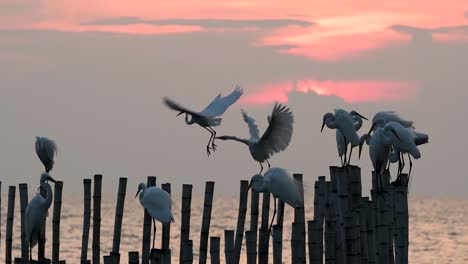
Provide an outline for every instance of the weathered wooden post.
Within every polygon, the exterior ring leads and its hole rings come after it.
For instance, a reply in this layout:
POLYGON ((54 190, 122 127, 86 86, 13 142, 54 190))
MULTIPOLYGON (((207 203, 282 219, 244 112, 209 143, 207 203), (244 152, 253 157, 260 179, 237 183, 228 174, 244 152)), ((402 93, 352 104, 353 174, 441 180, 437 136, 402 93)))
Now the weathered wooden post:
POLYGON ((13 230, 14 212, 15 198, 16 186, 9 186, 8 198, 7 217, 6 235, 5 252, 5 263, 8 264, 12 264, 12 250, 13 230))
MULTIPOLYGON (((282 262, 282 246, 283 234, 282 229, 283 229, 282 225, 277 224, 272 227, 273 245, 273 263, 276 264, 281 264, 282 262)), ((295 250, 292 247, 291 250, 295 250)))
MULTIPOLYGON (((377 214, 376 203, 373 201, 369 201, 368 204, 366 216, 367 228, 367 232, 368 252, 369 264, 376 264, 377 262, 377 247, 378 249, 377 240, 377 224, 376 222, 377 218, 377 214)), ((372 189, 371 192, 372 197, 375 197, 374 192, 372 189)))
POLYGON ((258 256, 258 263, 261 264, 268 264, 269 248, 269 235, 268 231, 269 225, 269 215, 270 197, 270 193, 265 192, 261 195, 263 196, 262 207, 262 215, 261 226, 259 230, 258 256))
MULTIPOLYGON (((161 246, 163 254, 163 260, 164 260, 163 264, 170 264, 171 262, 170 238, 170 229, 171 223, 165 223, 167 224, 163 224, 162 231, 162 246, 161 246)), ((169 183, 164 183, 166 184, 162 184, 162 189, 171 194, 171 184, 169 183)))
POLYGON ((337 235, 336 206, 336 183, 326 181, 326 188, 327 198, 325 208, 325 229, 324 233, 325 241, 325 264, 336 264, 336 258, 337 254, 336 249, 337 249, 336 244, 337 235))
POLYGON ((20 203, 21 221, 21 258, 24 262, 29 260, 29 242, 27 238, 26 238, 25 217, 25 211, 28 204, 28 188, 26 183, 23 183, 19 184, 20 203))
POLYGON ((189 264, 193 263, 193 242, 192 240, 188 240, 184 242, 183 257, 183 263, 185 264, 189 264))
POLYGON ((94 182, 93 205, 93 230, 92 253, 92 264, 100 264, 100 235, 101 213, 101 205, 102 179, 102 175, 96 174, 94 177, 94 182))
POLYGON ((361 263, 369 263, 369 248, 368 235, 369 229, 368 231, 369 226, 367 222, 367 217, 369 202, 369 197, 363 197, 360 205, 358 209, 359 213, 360 229, 360 247, 361 263))
MULTIPOLYGON (((323 264, 323 259, 324 247, 323 243, 324 235, 324 227, 325 217, 327 198, 327 192, 326 187, 327 189, 326 183, 325 176, 319 176, 317 181, 315 183, 314 190, 315 188, 314 197, 314 219, 318 222, 312 225, 316 228, 321 228, 316 230, 312 233, 316 239, 319 233, 321 238, 322 239, 316 240, 317 244, 313 248, 317 251, 312 254, 317 254, 319 259, 315 261, 318 261, 323 264), (318 234, 315 233, 318 232, 318 234)), ((311 252, 309 250, 309 256, 311 256, 311 252)))
POLYGON ((390 233, 389 219, 387 219, 389 206, 388 205, 388 200, 387 200, 389 196, 387 191, 389 183, 389 173, 382 173, 381 178, 382 186, 378 185, 377 177, 375 172, 373 172, 373 182, 377 183, 373 187, 374 190, 379 190, 379 192, 374 192, 374 197, 376 202, 377 218, 376 227, 377 225, 377 263, 382 264, 386 264, 390 263, 390 255, 389 253, 390 243, 389 239, 391 234, 390 233), (383 190, 380 189, 383 188, 383 190))
POLYGON ((211 218, 212 207, 215 183, 211 181, 207 182, 206 181, 205 190, 204 204, 203 213, 202 224, 201 229, 200 242, 199 249, 200 247, 199 260, 199 264, 206 264, 207 258, 208 243, 209 233, 211 218))
POLYGON ((220 237, 210 237, 210 254, 211 264, 220 264, 220 237))
POLYGON ((235 262, 234 245, 234 230, 225 230, 224 234, 225 236, 225 263, 228 264, 232 264, 235 262))
POLYGON ((395 264, 407 264, 408 262, 409 229, 408 206, 407 185, 408 187, 408 175, 403 173, 400 177, 402 185, 395 187, 395 226, 396 230, 395 247, 395 264))
POLYGON ((359 238, 360 234, 359 219, 359 214, 354 209, 349 211, 344 214, 345 219, 345 223, 346 251, 346 263, 353 264, 359 264, 361 260, 360 255, 360 242, 359 238))
POLYGON ((308 221, 308 234, 309 240, 308 244, 309 254, 309 263, 312 264, 322 264, 323 258, 322 253, 323 255, 323 249, 320 248, 320 245, 323 245, 323 241, 322 243, 323 237, 323 228, 321 225, 319 220, 315 220, 311 221, 308 221))
POLYGON ((139 264, 139 253, 138 251, 134 251, 132 252, 128 252, 128 258, 129 262, 127 263, 132 264, 139 264))
POLYGON ((190 221, 191 209, 192 189, 192 185, 190 184, 183 184, 182 197, 182 206, 181 223, 180 246, 180 253, 179 258, 180 264, 184 263, 183 262, 184 246, 185 242, 189 240, 190 234, 190 221))
MULTIPOLYGON (((143 231, 142 238, 142 264, 147 264, 149 263, 149 259, 150 247, 151 239, 152 227, 151 229, 152 222, 152 218, 149 214, 145 208, 144 211, 143 231)), ((147 187, 156 186, 156 177, 154 176, 148 176, 147 179, 147 187)))
POLYGON ((251 247, 252 245, 255 247, 255 251, 251 249, 251 254, 255 255, 251 257, 257 259, 257 243, 258 227, 259 207, 259 193, 257 192, 252 191, 251 194, 251 199, 250 208, 251 206, 250 213, 250 231, 254 231, 255 232, 252 236, 251 247))
POLYGON ((121 232, 123 217, 124 208, 126 192, 127 182, 127 178, 121 177, 119 180, 119 185, 118 189, 117 202, 115 216, 114 227, 113 242, 112 251, 110 252, 110 256, 114 264, 120 263, 120 248, 121 232))
POLYGON ((52 241, 53 246, 52 251, 52 263, 54 264, 58 264, 60 261, 60 225, 61 208, 62 202, 62 196, 63 182, 61 181, 56 181, 54 185, 54 196, 53 219, 52 221, 53 225, 53 237, 52 241))
POLYGON ((256 262, 256 230, 250 230, 245 232, 246 239, 247 259, 247 264, 255 264, 256 262))
MULTIPOLYGON (((305 244, 306 240, 305 223, 305 217, 304 204, 303 206, 294 208, 294 213, 293 234, 296 234, 295 241, 296 239, 297 243, 292 251, 293 254, 296 254, 297 261, 299 261, 294 263, 301 263, 306 264, 306 248, 305 244), (296 223, 296 227, 294 227, 294 223, 296 223), (295 229, 297 229, 295 233, 294 231, 295 229)), ((302 201, 304 201, 303 176, 304 175, 296 173, 297 174, 293 174, 294 179, 295 179, 302 197, 302 201)))
POLYGON ((236 232, 235 239, 235 248, 234 246, 235 262, 236 264, 239 263, 242 248, 242 244, 244 231, 245 221, 247 209, 248 193, 248 189, 249 181, 243 180, 242 180, 240 184, 240 193, 239 208, 238 215, 236 232))
POLYGON ((89 234, 90 225, 91 213, 91 179, 85 179, 83 180, 84 192, 84 203, 83 226, 82 240, 81 255, 81 264, 87 264, 91 262, 87 259, 88 246, 89 234))

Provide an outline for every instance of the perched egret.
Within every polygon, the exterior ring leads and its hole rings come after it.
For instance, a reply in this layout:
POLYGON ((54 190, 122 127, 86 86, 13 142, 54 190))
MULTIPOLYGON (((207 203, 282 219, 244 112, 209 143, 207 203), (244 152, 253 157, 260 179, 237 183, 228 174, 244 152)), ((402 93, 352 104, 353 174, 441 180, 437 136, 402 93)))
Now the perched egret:
MULTIPOLYGON (((274 211, 272 220, 269 229, 271 230, 272 225, 276 214, 276 199, 279 199, 280 202, 288 204, 294 208, 303 206, 303 200, 302 195, 295 180, 289 174, 285 169, 275 167, 271 168, 265 172, 264 176, 257 174, 252 177, 249 186, 249 190, 251 187, 253 191, 258 192, 267 192, 272 193, 274 202, 274 211)), ((283 216, 279 216, 280 219, 283 216)))
POLYGON ((281 151, 285 150, 288 146, 292 137, 294 120, 293 115, 289 108, 280 104, 275 104, 271 116, 268 117, 269 126, 261 137, 259 137, 259 131, 254 119, 242 111, 242 113, 244 120, 248 125, 250 133, 250 139, 243 139, 233 136, 223 136, 217 137, 217 139, 226 140, 234 140, 246 144, 249 148, 251 155, 255 161, 259 162, 261 167, 260 174, 263 170, 262 162, 267 162, 269 169, 270 167, 268 160, 272 155, 281 151))
POLYGON ((165 224, 172 222, 174 222, 172 211, 172 203, 171 199, 170 194, 160 188, 153 186, 147 188, 146 183, 140 183, 138 187, 138 191, 135 198, 139 195, 139 200, 144 209, 149 213, 153 220, 153 247, 154 249, 155 238, 156 226, 155 219, 165 224))
POLYGON ((383 111, 376 113, 373 118, 372 123, 375 123, 377 119, 382 119, 383 121, 383 125, 384 125, 390 122, 396 122, 407 128, 413 128, 414 130, 414 125, 413 127, 414 122, 412 121, 405 120, 398 115, 395 111, 383 111))
POLYGON ((51 187, 48 183, 48 179, 49 180, 55 183, 55 180, 47 173, 42 173, 40 180, 40 188, 42 188, 46 191, 47 195, 45 198, 38 193, 29 203, 26 208, 25 215, 25 222, 26 238, 29 242, 30 256, 30 261, 32 258, 32 248, 38 243, 39 235, 46 220, 48 214, 48 210, 52 203, 53 195, 51 187))
POLYGON ((35 149, 36 153, 40 160, 43 164, 45 168, 45 170, 48 174, 53 168, 54 164, 54 156, 56 155, 57 151, 57 146, 55 142, 45 137, 41 137, 37 136, 36 138, 35 149))
POLYGON ((337 146, 339 154, 344 153, 344 162, 341 162, 343 166, 350 163, 353 148, 359 145, 359 137, 357 131, 362 125, 362 119, 368 120, 366 118, 355 111, 348 112, 342 109, 336 109, 334 114, 332 113, 326 113, 323 118, 323 124, 322 122, 321 133, 325 125, 331 129, 337 129, 341 134, 341 135, 337 133, 336 138, 337 142, 337 146), (349 155, 349 159, 347 162, 347 145, 351 143, 351 147, 349 155))
POLYGON ((220 93, 204 110, 200 112, 196 112, 188 109, 178 104, 172 100, 168 98, 164 98, 164 102, 167 106, 173 110, 179 111, 178 116, 185 113, 185 121, 187 125, 191 125, 195 123, 199 125, 204 128, 210 132, 211 136, 207 145, 207 153, 209 157, 211 148, 214 152, 216 149, 216 145, 214 144, 214 140, 216 136, 216 131, 212 128, 215 126, 219 126, 222 120, 220 116, 233 104, 240 98, 243 93, 243 89, 241 87, 237 86, 233 92, 227 96, 221 97, 220 93), (189 120, 189 114, 191 118, 189 120))

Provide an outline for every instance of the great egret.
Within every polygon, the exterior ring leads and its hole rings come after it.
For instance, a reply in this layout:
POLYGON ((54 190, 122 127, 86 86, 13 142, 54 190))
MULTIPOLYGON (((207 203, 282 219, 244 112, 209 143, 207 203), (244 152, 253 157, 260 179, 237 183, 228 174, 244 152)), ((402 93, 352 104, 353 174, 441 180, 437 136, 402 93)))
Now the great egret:
POLYGON ((275 104, 271 116, 268 117, 269 126, 261 137, 259 137, 259 131, 254 119, 246 114, 243 110, 242 113, 244 120, 248 125, 250 133, 250 139, 243 139, 233 136, 224 136, 216 137, 217 139, 238 141, 247 145, 254 160, 260 163, 261 169, 259 173, 263 172, 263 167, 262 162, 267 162, 269 169, 270 167, 268 160, 272 155, 281 151, 285 150, 288 146, 292 137, 294 120, 293 115, 289 108, 280 104, 275 104))
MULTIPOLYGON (((348 162, 346 160, 343 160, 343 156, 346 156, 346 141, 343 135, 338 128, 337 130, 336 128, 336 137, 337 149, 339 156, 340 157, 342 166, 346 166, 346 161, 349 166, 350 161, 350 157, 348 162)), ((363 122, 363 119, 361 115, 355 111, 352 111, 348 114, 350 114, 354 121, 355 131, 359 131, 362 126, 363 122)), ((352 146, 353 149, 356 146, 352 146)))
POLYGON ((353 148, 359 145, 359 137, 357 133, 357 128, 359 129, 362 125, 362 119, 368 120, 363 116, 355 111, 348 112, 342 109, 335 109, 335 113, 326 113, 323 118, 323 124, 322 122, 321 133, 325 125, 331 129, 337 129, 341 134, 344 137, 340 139, 339 134, 336 135, 338 151, 340 152, 344 145, 344 162, 341 162, 343 166, 350 163, 353 148), (347 147, 348 143, 351 144, 351 147, 349 155, 349 159, 347 162, 347 147), (345 142, 341 142, 342 139, 345 142))
POLYGON ((269 229, 271 230, 272 225, 276 214, 276 199, 280 199, 280 202, 288 204, 294 208, 303 206, 303 200, 302 195, 295 180, 289 174, 286 170, 282 168, 275 167, 271 168, 265 172, 264 176, 257 174, 252 177, 249 186, 249 190, 251 187, 253 191, 258 192, 268 192, 272 194, 274 199, 274 211, 272 220, 269 229))
POLYGON ((221 124, 221 120, 220 116, 233 104, 240 98, 243 93, 243 89, 237 85, 232 93, 222 98, 220 93, 204 110, 200 112, 196 112, 188 109, 178 104, 172 100, 166 97, 164 99, 164 103, 171 109, 179 112, 178 116, 185 113, 185 121, 187 125, 191 125, 195 123, 199 125, 209 131, 211 135, 210 139, 207 145, 207 153, 209 157, 211 148, 214 152, 216 149, 216 145, 214 144, 214 140, 216 136, 216 132, 213 128, 214 126, 218 126, 221 124), (189 114, 191 117, 189 120, 189 114))
POLYGON ((57 152, 57 146, 55 142, 45 137, 42 137, 36 136, 35 149, 36 153, 40 160, 43 164, 45 168, 45 170, 48 174, 53 168, 54 164, 54 157, 57 152))
POLYGON ((26 208, 25 215, 25 222, 26 238, 29 242, 30 256, 30 261, 32 258, 32 248, 38 243, 39 235, 46 220, 48 210, 52 203, 53 195, 51 187, 48 183, 48 179, 49 180, 55 183, 55 180, 46 172, 42 174, 40 180, 40 188, 43 188, 47 194, 46 199, 38 193, 29 203, 26 208))
POLYGON ((407 128, 413 128, 414 130, 414 125, 413 127, 414 122, 413 121, 409 121, 402 118, 394 111, 383 111, 376 113, 373 118, 372 123, 375 123, 376 120, 381 119, 383 120, 383 126, 388 123, 391 122, 396 122, 407 128))
POLYGON ((153 247, 154 249, 155 238, 156 226, 155 219, 165 224, 172 222, 174 222, 172 211, 172 203, 171 199, 170 194, 160 188, 153 186, 147 188, 146 183, 140 183, 138 186, 138 191, 135 198, 139 195, 139 199, 140 203, 147 211, 152 218, 154 227, 153 230, 153 247))

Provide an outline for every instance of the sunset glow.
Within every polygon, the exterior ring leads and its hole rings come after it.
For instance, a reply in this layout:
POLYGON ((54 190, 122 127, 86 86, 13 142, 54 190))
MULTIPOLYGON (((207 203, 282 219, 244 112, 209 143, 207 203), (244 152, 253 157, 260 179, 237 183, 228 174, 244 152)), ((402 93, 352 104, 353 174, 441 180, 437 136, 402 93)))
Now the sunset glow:
POLYGON ((307 93, 312 92, 321 96, 335 96, 342 99, 348 103, 382 102, 385 101, 397 101, 410 99, 417 95, 420 83, 412 81, 326 81, 304 80, 298 81, 264 85, 255 91, 241 98, 241 103, 252 104, 265 104, 275 102, 279 102, 284 103, 288 102, 288 95, 294 92, 303 93, 307 93))

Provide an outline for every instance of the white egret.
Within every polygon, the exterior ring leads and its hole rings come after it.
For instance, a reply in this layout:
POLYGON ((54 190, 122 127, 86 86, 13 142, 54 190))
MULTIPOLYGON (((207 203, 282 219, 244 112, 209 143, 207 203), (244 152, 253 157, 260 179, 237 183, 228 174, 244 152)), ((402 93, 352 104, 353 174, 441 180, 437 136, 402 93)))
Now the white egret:
POLYGON ((344 153, 344 162, 341 162, 343 166, 350 163, 353 148, 359 145, 359 137, 357 131, 362 125, 362 119, 368 120, 366 118, 355 111, 348 112, 342 109, 335 109, 335 113, 326 113, 323 118, 323 124, 322 122, 321 133, 325 125, 331 129, 336 129, 340 132, 342 137, 341 138, 337 131, 336 139, 337 141, 337 146, 339 154, 344 153), (351 147, 349 155, 349 159, 347 162, 347 146, 349 143, 351 147), (344 151, 342 149, 344 145, 344 151))
POLYGON ((26 208, 25 213, 25 221, 24 221, 26 233, 26 238, 29 242, 30 256, 30 261, 32 258, 32 248, 38 243, 39 235, 46 220, 48 214, 48 210, 52 203, 53 195, 51 187, 48 183, 48 179, 49 180, 55 183, 55 180, 47 173, 42 173, 40 180, 40 188, 42 188, 46 191, 47 195, 45 198, 38 193, 29 203, 26 208))
POLYGON ((383 120, 383 126, 390 122, 396 122, 407 128, 413 128, 414 130, 414 125, 413 127, 414 122, 413 121, 409 121, 402 118, 394 111, 382 111, 377 113, 376 113, 373 118, 372 123, 375 123, 376 120, 381 119, 383 120))
POLYGON ((57 146, 55 142, 45 137, 42 137, 36 136, 35 149, 36 153, 40 160, 43 164, 45 168, 45 170, 48 174, 53 168, 54 164, 54 156, 56 155, 57 151, 57 146))
POLYGON ((267 162, 269 169, 271 164, 267 160, 274 154, 285 150, 288 146, 292 137, 294 118, 292 113, 288 107, 280 104, 275 104, 271 115, 267 119, 269 123, 268 127, 262 136, 263 137, 259 137, 259 131, 254 119, 250 117, 242 110, 242 113, 244 120, 248 125, 250 133, 250 139, 243 139, 233 136, 223 136, 217 137, 217 139, 226 140, 234 140, 246 144, 249 148, 251 155, 255 161, 259 162, 261 167, 260 174, 263 170, 262 162, 267 162))
POLYGON ((145 183, 140 183, 138 186, 138 191, 135 198, 139 195, 139 199, 140 203, 153 219, 153 247, 154 249, 155 238, 156 226, 155 219, 165 224, 172 222, 174 222, 172 211, 172 203, 171 198, 169 193, 155 186, 147 187, 145 183))
MULTIPOLYGON (((279 199, 280 202, 288 204, 294 208, 303 206, 303 200, 302 195, 294 178, 292 178, 286 170, 282 168, 275 167, 271 168, 265 172, 264 176, 257 174, 252 177, 249 186, 249 190, 251 187, 253 191, 258 192, 268 192, 273 195, 274 205, 274 211, 272 220, 269 229, 271 230, 272 225, 276 214, 276 199, 279 199)), ((279 216, 280 219, 282 216, 279 216)))
POLYGON ((220 116, 233 104, 240 98, 243 93, 243 89, 237 85, 235 89, 231 94, 223 97, 222 98, 220 93, 204 110, 200 112, 196 112, 188 109, 178 104, 172 100, 166 97, 164 98, 164 102, 167 106, 173 110, 179 111, 178 116, 185 113, 185 121, 187 125, 191 125, 195 123, 199 125, 209 131, 211 135, 210 139, 207 145, 207 153, 209 157, 211 148, 214 152, 216 149, 216 145, 214 144, 214 140, 216 136, 216 131, 212 128, 215 126, 219 126, 222 120, 220 116), (191 117, 189 120, 189 114, 191 117))

